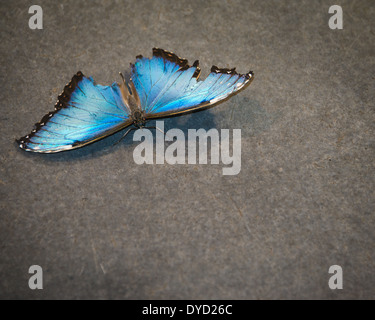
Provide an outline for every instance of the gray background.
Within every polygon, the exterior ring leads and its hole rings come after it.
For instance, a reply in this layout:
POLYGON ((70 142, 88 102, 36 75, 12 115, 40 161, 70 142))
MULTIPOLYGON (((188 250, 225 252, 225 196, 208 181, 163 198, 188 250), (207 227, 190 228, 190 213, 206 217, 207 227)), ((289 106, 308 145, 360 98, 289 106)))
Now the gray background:
POLYGON ((0 256, 0 298, 53 299, 69 298, 180 299, 312 299, 375 298, 374 225, 374 72, 375 68, 374 1, 153 1, 44 1, 36 3, 42 6, 44 15, 44 30, 30 30, 28 25, 30 1, 1 1, 1 66, 0 187, 1 191, 0 256), (213 63, 221 67, 236 67, 239 72, 255 71, 255 78, 250 87, 233 98, 212 109, 166 120, 165 129, 180 128, 186 133, 189 128, 242 129, 242 171, 236 176, 222 176, 222 165, 138 165, 134 164, 132 134, 112 148, 123 132, 81 149, 53 155, 30 154, 19 149, 13 140, 30 132, 35 122, 53 108, 57 96, 78 69, 104 85, 119 80, 118 71, 126 72, 137 55, 151 56, 152 47, 164 48, 192 61, 199 59, 204 79, 213 63), (44 273, 44 289, 32 291, 28 287, 28 267, 34 264, 42 266, 44 273), (344 289, 333 291, 328 288, 329 267, 335 264, 342 266, 344 273, 344 289), (341 4, 344 12, 344 30, 330 30, 328 8, 334 4, 341 4))

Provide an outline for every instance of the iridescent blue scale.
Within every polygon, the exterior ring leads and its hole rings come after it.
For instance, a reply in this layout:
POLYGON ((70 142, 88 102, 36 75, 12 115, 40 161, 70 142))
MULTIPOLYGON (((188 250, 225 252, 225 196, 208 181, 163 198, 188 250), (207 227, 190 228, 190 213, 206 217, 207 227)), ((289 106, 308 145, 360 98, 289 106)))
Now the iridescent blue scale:
POLYGON ((27 151, 50 153, 77 148, 105 137, 126 127, 133 124, 137 127, 142 127, 145 121, 152 118, 166 117, 175 114, 187 112, 214 104, 237 92, 250 83, 253 77, 252 71, 244 75, 236 73, 234 69, 220 69, 213 66, 209 75, 204 81, 199 81, 200 68, 197 61, 190 67, 187 61, 170 52, 161 49, 153 48, 153 58, 137 57, 135 64, 131 66, 131 78, 128 84, 124 82, 119 84, 115 83, 110 86, 96 85, 91 77, 87 79, 80 71, 75 75, 59 97, 54 111, 47 114, 42 119, 35 127, 30 134, 17 140, 21 148, 27 151))

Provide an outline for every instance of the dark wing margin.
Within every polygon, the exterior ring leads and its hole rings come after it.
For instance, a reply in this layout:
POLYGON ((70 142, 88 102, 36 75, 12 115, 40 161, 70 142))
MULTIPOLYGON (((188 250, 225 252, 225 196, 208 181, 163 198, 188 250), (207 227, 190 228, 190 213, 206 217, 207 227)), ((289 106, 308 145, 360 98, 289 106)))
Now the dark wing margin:
MULTIPOLYGON (((160 57, 171 62, 176 64, 180 67, 178 71, 184 71, 190 68, 191 67, 188 63, 188 60, 183 58, 178 57, 175 53, 170 52, 159 48, 153 48, 153 57, 160 57)), ((201 70, 199 66, 199 60, 197 60, 193 63, 192 67, 193 67, 197 68, 196 69, 192 77, 196 78, 198 79, 200 75, 201 70)))
POLYGON ((135 65, 132 65, 132 77, 137 91, 142 98, 142 107, 146 112, 146 119, 163 117, 193 111, 214 105, 227 99, 246 88, 252 82, 254 75, 252 71, 245 74, 240 74, 236 72, 235 68, 231 69, 212 66, 211 72, 206 79, 202 81, 198 80, 200 73, 199 62, 195 61, 191 67, 187 60, 182 58, 171 52, 157 48, 153 48, 153 57, 149 59, 138 56, 135 65))
POLYGON ((71 80, 64 88, 63 92, 59 95, 55 106, 55 110, 48 113, 35 125, 31 133, 17 140, 16 141, 21 149, 28 151, 44 153, 51 153, 74 149, 88 144, 103 138, 124 128, 131 124, 126 108, 121 99, 120 89, 116 83, 111 86, 104 86, 96 85, 92 78, 86 78, 80 71, 75 74, 71 80), (98 117, 98 121, 94 120, 98 117))
POLYGON ((58 99, 55 105, 54 110, 46 114, 39 122, 35 123, 34 128, 31 133, 19 139, 15 139, 21 149, 28 150, 27 145, 26 145, 35 134, 49 121, 52 116, 63 108, 67 108, 67 104, 69 101, 72 94, 76 88, 79 82, 83 79, 84 75, 81 71, 78 71, 72 78, 70 82, 66 84, 62 93, 58 97, 58 99))

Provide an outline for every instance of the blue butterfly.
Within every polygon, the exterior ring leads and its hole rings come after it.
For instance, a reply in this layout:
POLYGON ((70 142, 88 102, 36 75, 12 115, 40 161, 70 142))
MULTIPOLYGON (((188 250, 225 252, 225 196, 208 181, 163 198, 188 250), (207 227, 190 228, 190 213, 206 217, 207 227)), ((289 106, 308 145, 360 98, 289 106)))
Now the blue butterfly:
POLYGON ((104 86, 95 84, 93 79, 86 77, 79 71, 65 87, 63 92, 59 96, 54 111, 48 113, 37 123, 31 133, 17 140, 19 147, 27 151, 46 153, 58 152, 78 148, 103 138, 127 127, 133 125, 137 128, 145 127, 146 120, 179 114, 206 107, 229 97, 250 83, 253 78, 253 73, 239 74, 233 69, 222 69, 212 66, 210 75, 203 81, 198 81, 200 70, 197 60, 191 67, 186 59, 182 59, 173 53, 154 47, 152 59, 137 56, 135 64, 131 64, 131 78, 127 84, 122 76, 122 84, 114 83, 110 86, 104 86))

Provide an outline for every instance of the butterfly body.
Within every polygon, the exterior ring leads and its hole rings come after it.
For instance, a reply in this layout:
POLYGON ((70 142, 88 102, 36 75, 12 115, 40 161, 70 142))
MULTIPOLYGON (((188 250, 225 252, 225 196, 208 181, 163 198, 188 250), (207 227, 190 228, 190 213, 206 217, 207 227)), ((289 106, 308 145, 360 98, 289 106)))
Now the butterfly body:
POLYGON ((135 63, 131 65, 131 78, 127 84, 122 76, 122 83, 114 83, 110 86, 104 86, 95 84, 92 78, 86 77, 79 71, 66 86, 58 98, 54 111, 48 113, 37 123, 31 133, 17 140, 19 147, 27 151, 46 153, 58 152, 78 148, 98 140, 132 125, 137 128, 143 128, 147 120, 184 113, 210 106, 231 96, 248 85, 253 78, 253 73, 239 74, 233 69, 222 69, 212 66, 210 75, 203 81, 198 81, 200 71, 198 60, 191 67, 187 61, 170 52, 161 49, 153 48, 153 58, 146 58, 138 55, 135 63))
POLYGON ((145 127, 146 122, 145 113, 143 110, 136 110, 132 113, 131 118, 133 121, 133 125, 137 128, 141 128, 145 127))

